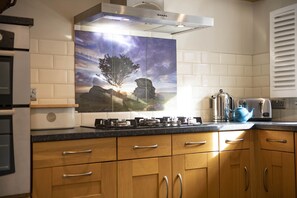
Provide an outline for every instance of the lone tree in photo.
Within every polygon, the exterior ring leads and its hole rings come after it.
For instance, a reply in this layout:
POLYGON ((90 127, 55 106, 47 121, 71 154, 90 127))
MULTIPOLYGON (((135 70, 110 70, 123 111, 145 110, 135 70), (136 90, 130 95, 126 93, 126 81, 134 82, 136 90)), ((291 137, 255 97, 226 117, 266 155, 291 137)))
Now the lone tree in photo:
POLYGON ((124 55, 114 56, 110 57, 109 54, 105 54, 103 59, 99 58, 99 67, 102 73, 106 80, 109 84, 118 88, 122 88, 121 87, 124 82, 124 80, 130 76, 130 74, 137 72, 140 67, 139 64, 134 64, 130 58, 124 55))

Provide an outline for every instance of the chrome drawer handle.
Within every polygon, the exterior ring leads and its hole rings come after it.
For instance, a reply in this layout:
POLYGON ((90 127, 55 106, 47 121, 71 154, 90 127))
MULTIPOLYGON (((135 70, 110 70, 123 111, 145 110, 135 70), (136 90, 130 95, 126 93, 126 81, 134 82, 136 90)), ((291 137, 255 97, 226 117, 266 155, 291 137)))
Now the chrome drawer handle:
POLYGON ((182 198, 183 196, 183 190, 182 186, 183 184, 182 175, 179 173, 178 172, 177 176, 180 182, 180 193, 179 198, 182 198))
POLYGON ((206 144, 207 141, 200 141, 196 142, 188 141, 190 142, 185 142, 185 146, 188 146, 197 145, 197 146, 206 144))
POLYGON ((245 177, 245 190, 246 192, 249 188, 250 183, 249 176, 249 172, 247 167, 245 165, 244 169, 245 177))
POLYGON ((166 198, 168 198, 169 192, 169 181, 167 176, 164 176, 163 179, 165 181, 166 187, 166 198))
POLYGON ((85 173, 71 174, 63 174, 63 176, 64 178, 73 177, 90 176, 94 173, 91 171, 90 171, 85 173))
POLYGON ((15 52, 13 51, 8 51, 4 50, 6 51, 2 50, 0 52, 0 56, 14 56, 15 54, 15 52))
POLYGON ((0 114, 1 116, 4 115, 13 115, 15 112, 15 110, 13 109, 9 110, 0 110, 0 114))
POLYGON ((74 151, 64 151, 63 150, 62 155, 77 154, 88 153, 92 153, 92 149, 86 149, 88 150, 74 151))
POLYGON ((158 144, 152 144, 154 145, 145 146, 141 146, 137 145, 133 146, 133 149, 141 149, 154 148, 152 149, 157 148, 158 148, 158 144))
POLYGON ((267 138, 266 141, 269 142, 283 143, 287 143, 287 140, 283 139, 273 139, 267 138))
POLYGON ((268 192, 268 182, 267 184, 268 178, 267 180, 268 174, 268 168, 266 167, 263 172, 263 185, 265 192, 268 192))
POLYGON ((228 139, 226 140, 225 141, 226 144, 232 144, 242 142, 245 140, 242 138, 241 139, 229 140, 228 139))

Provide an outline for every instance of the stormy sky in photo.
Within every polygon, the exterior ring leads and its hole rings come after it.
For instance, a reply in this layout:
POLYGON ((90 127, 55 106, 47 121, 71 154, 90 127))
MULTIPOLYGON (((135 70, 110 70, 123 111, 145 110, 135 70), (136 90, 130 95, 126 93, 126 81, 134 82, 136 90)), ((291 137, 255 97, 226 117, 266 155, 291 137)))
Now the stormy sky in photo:
POLYGON ((136 86, 135 79, 142 78, 147 78, 153 81, 153 85, 156 89, 156 92, 176 92, 176 40, 170 39, 165 39, 146 37, 132 36, 81 31, 75 31, 75 54, 76 76, 76 82, 78 85, 85 86, 99 85, 105 88, 112 88, 109 84, 105 82, 104 77, 100 75, 99 62, 99 58, 104 58, 104 55, 108 54, 111 56, 118 56, 121 54, 129 57, 135 64, 139 64, 140 68, 138 72, 132 74, 129 78, 124 81, 123 87, 125 90, 133 92, 133 90, 136 86))

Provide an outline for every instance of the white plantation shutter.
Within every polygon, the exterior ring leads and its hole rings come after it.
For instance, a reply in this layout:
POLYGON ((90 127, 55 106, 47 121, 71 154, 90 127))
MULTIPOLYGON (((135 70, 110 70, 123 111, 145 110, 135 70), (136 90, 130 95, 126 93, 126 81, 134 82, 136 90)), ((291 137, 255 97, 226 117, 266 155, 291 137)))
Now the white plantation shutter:
POLYGON ((270 13, 270 97, 297 97, 297 3, 274 11, 270 13))

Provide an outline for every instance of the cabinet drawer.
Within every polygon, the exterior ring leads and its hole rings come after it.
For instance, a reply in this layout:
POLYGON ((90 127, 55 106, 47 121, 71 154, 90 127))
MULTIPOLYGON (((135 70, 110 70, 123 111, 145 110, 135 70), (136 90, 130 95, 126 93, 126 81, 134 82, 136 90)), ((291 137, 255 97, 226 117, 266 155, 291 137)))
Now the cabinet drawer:
POLYGON ((208 133, 182 134, 178 134, 172 135, 172 149, 173 155, 179 154, 183 154, 199 152, 218 151, 218 133, 216 132, 211 132, 213 133, 208 133))
POLYGON ((268 131, 264 130, 266 131, 258 131, 258 138, 261 150, 262 149, 273 150, 277 151, 294 152, 294 134, 293 132, 273 131, 268 131))
POLYGON ((148 136, 126 137, 122 137, 118 138, 118 158, 119 160, 124 159, 129 159, 140 158, 149 157, 166 156, 171 155, 171 136, 169 135, 159 135, 157 136, 148 136))
POLYGON ((58 198, 73 197, 107 197, 116 198, 116 162, 105 162, 103 163, 94 163, 90 164, 76 165, 57 167, 52 168, 52 197, 58 198))
POLYGON ((231 131, 227 132, 219 132, 219 143, 220 151, 227 150, 247 149, 250 148, 250 132, 248 131, 231 131))
POLYGON ((53 168, 52 185, 54 186, 70 184, 81 183, 87 182, 98 181, 101 179, 101 164, 99 163, 95 163, 91 164, 75 165, 69 166, 55 167, 53 168))
POLYGON ((116 138, 96 138, 98 139, 77 140, 63 141, 51 142, 33 143, 33 168, 49 167, 65 165, 78 164, 87 163, 116 160, 116 138))

